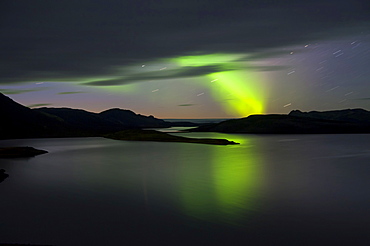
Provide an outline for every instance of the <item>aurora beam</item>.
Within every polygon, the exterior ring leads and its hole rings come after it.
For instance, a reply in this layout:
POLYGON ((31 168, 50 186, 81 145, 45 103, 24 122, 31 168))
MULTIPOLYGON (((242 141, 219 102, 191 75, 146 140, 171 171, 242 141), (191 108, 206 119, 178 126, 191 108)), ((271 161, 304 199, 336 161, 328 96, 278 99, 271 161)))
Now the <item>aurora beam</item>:
POLYGON ((173 59, 178 65, 191 67, 212 66, 218 66, 222 71, 209 74, 207 76, 210 80, 209 88, 215 101, 219 102, 226 112, 232 116, 243 117, 253 114, 259 114, 264 113, 265 107, 263 84, 263 80, 258 76, 258 72, 247 69, 247 65, 245 61, 240 61, 240 56, 229 54, 207 54, 209 55, 189 56, 184 56, 173 59))

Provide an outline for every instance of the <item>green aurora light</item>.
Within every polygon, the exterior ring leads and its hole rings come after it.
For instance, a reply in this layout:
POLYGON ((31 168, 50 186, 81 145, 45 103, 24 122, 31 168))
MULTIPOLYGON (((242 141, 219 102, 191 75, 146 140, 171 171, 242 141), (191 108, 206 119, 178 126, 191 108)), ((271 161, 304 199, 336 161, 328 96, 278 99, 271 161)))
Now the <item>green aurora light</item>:
POLYGON ((265 107, 263 88, 263 81, 257 74, 255 71, 245 71, 245 68, 240 66, 240 56, 223 54, 207 54, 209 55, 187 56, 182 56, 171 60, 181 66, 192 66, 196 67, 207 66, 218 66, 225 69, 225 71, 213 73, 207 75, 211 82, 210 89, 215 100, 221 103, 228 114, 243 117, 253 114, 260 114, 264 113, 265 107))
MULTIPOLYGON (((204 152, 205 159, 210 161, 204 161, 205 165, 201 167, 197 166, 195 167, 188 163, 184 163, 178 172, 177 179, 179 180, 181 201, 180 205, 185 214, 200 220, 211 222, 226 223, 237 227, 241 225, 245 219, 258 210, 259 204, 259 197, 264 181, 262 178, 264 171, 261 165, 263 162, 263 156, 256 154, 250 146, 255 146, 254 139, 244 141, 236 136, 231 140, 241 142, 246 147, 245 151, 240 151, 240 146, 228 146, 231 148, 224 148, 210 149, 204 152), (201 189, 198 187, 203 187, 205 180, 212 186, 208 189, 201 189)), ((220 138, 220 134, 216 133, 213 136, 220 138)), ((188 147, 184 144, 183 148, 188 147)), ((184 148, 184 152, 188 151, 184 148)), ((191 161, 190 157, 187 161, 191 161)))
MULTIPOLYGON (((193 81, 203 88, 210 91, 210 95, 214 102, 220 105, 221 109, 230 117, 245 117, 254 114, 261 114, 265 113, 266 107, 266 84, 260 72, 254 69, 249 63, 245 54, 207 54, 205 55, 199 55, 183 56, 147 62, 145 66, 136 64, 123 69, 125 72, 125 76, 121 76, 84 81, 83 84, 90 84, 96 82, 100 82, 102 87, 112 93, 123 93, 128 94, 133 97, 139 97, 145 94, 146 103, 152 103, 156 105, 160 108, 166 108, 172 103, 176 105, 200 105, 203 103, 195 102, 188 97, 182 101, 179 96, 181 90, 178 83, 176 89, 170 84, 173 82, 188 80, 190 84, 193 81), (195 75, 189 74, 182 75, 180 71, 186 71, 187 68, 199 68, 200 71, 208 69, 213 72, 196 75, 198 69, 194 69, 195 75), (137 82, 146 82, 145 91, 137 82), (158 93, 147 93, 150 92, 160 92, 158 93), (164 75, 162 70, 166 70, 164 75)), ((200 107, 192 109, 194 114, 200 107)), ((186 90, 189 86, 185 86, 181 87, 186 90)), ((171 108, 170 111, 177 110, 171 108)))

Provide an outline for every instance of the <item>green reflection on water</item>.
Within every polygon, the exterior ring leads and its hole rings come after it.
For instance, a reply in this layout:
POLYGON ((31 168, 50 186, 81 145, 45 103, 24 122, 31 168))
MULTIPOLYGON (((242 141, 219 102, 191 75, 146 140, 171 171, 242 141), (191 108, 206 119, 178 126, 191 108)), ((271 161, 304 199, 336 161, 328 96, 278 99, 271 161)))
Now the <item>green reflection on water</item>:
MULTIPOLYGON (((187 215, 195 218, 212 222, 223 223, 238 225, 249 215, 255 213, 258 209, 258 195, 261 189, 263 175, 262 160, 258 153, 258 149, 253 140, 249 140, 244 137, 243 143, 239 146, 213 146, 205 149, 201 166, 196 166, 190 163, 184 163, 184 167, 179 175, 181 182, 181 204, 184 211, 187 215)), ((237 141, 238 138, 232 139, 229 136, 229 140, 237 141)))

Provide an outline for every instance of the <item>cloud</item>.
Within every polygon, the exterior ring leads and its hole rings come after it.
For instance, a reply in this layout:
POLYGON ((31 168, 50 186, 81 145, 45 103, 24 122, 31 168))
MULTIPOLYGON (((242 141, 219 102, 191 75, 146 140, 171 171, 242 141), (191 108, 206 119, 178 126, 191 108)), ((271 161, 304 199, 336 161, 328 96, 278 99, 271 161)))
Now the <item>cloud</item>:
POLYGON ((112 86, 128 84, 135 82, 156 80, 177 79, 195 77, 207 75, 213 73, 224 71, 231 71, 239 69, 236 65, 235 67, 229 66, 226 67, 221 65, 215 65, 213 66, 209 66, 189 67, 187 66, 174 69, 170 69, 155 71, 151 72, 139 73, 117 78, 105 80, 101 80, 85 83, 85 85, 102 86, 112 86))
POLYGON ((291 51, 292 52, 295 54, 301 53, 305 51, 301 48, 300 49, 296 48, 292 48, 288 50, 286 49, 281 49, 263 50, 257 51, 253 53, 247 55, 243 57, 238 59, 237 61, 255 61, 278 57, 286 56, 291 55, 291 51))
POLYGON ((177 106, 185 107, 197 105, 195 104, 181 104, 177 106))
POLYGON ((291 67, 287 66, 280 66, 276 65, 274 66, 251 66, 250 69, 257 71, 265 72, 266 71, 276 71, 285 70, 291 67))
POLYGON ((26 107, 33 108, 46 106, 49 106, 53 104, 43 103, 45 104, 35 104, 29 105, 26 107))
POLYGON ((351 99, 354 100, 358 100, 365 101, 370 100, 370 96, 369 98, 363 98, 351 99))
MULTIPOLYGON (((368 31, 370 26, 369 0, 348 1, 337 0, 334 5, 332 0, 292 1, 270 1, 266 0, 252 1, 229 0, 225 1, 206 0, 202 1, 189 0, 185 1, 176 0, 159 2, 147 1, 123 1, 119 0, 97 1, 36 1, 9 1, 0 8, 1 23, 0 28, 2 49, 0 59, 0 83, 4 84, 34 81, 73 81, 78 82, 97 77, 118 76, 122 67, 170 57, 176 57, 193 53, 245 53, 255 55, 255 59, 261 59, 265 51, 318 40, 330 39, 368 31)), ((117 81, 111 83, 123 84, 136 79, 127 78, 121 83, 117 81)))

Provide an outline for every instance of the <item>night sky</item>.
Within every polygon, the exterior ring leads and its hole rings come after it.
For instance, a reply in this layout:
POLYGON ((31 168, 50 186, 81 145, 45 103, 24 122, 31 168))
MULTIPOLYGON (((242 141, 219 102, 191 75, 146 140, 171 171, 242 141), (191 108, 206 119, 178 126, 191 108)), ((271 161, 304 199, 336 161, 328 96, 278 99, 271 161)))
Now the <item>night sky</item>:
POLYGON ((48 0, 0 0, 0 91, 19 103, 31 107, 73 107, 98 112, 111 108, 130 109, 137 113, 163 118, 231 118, 263 113, 287 113, 294 109, 305 111, 356 108, 370 109, 370 0, 314 0, 307 1, 235 0, 86 0, 70 1, 48 0))

